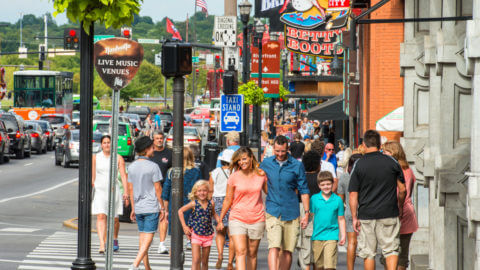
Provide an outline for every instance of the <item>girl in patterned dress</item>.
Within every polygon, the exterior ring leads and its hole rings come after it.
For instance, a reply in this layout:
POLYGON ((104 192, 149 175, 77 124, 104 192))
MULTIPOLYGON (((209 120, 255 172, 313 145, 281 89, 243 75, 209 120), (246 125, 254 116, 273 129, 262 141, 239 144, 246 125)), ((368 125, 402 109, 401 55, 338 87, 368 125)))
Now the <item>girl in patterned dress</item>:
POLYGON ((210 249, 214 235, 214 231, 212 223, 212 218, 215 218, 216 222, 221 223, 220 219, 214 210, 214 202, 209 200, 208 201, 209 187, 209 181, 201 180, 195 183, 189 196, 191 202, 185 205, 178 210, 179 218, 185 234, 191 240, 192 248, 192 270, 208 269, 208 264, 210 249), (191 213, 187 224, 185 223, 184 212, 193 209, 191 213))

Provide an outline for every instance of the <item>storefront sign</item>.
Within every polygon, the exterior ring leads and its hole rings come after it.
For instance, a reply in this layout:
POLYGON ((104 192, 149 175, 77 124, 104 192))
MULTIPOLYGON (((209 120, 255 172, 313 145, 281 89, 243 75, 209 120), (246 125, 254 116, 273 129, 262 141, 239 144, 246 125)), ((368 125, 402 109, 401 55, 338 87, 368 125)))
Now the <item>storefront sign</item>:
MULTIPOLYGON (((293 52, 298 53, 310 55, 329 56, 333 56, 335 44, 339 39, 340 34, 342 33, 342 29, 337 29, 326 31, 317 31, 300 29, 288 26, 286 26, 285 35, 286 48, 293 52)), ((336 54, 339 55, 343 54, 343 48, 339 47, 338 46, 336 54)))
POLYGON ((105 83, 108 86, 113 89, 118 90, 123 88, 129 84, 137 72, 143 59, 143 47, 136 42, 125 38, 110 38, 108 39, 100 40, 94 44, 94 61, 95 67, 99 75, 105 83))
POLYGON ((350 6, 350 1, 348 0, 329 0, 328 3, 328 5, 329 9, 336 8, 349 8, 350 6))

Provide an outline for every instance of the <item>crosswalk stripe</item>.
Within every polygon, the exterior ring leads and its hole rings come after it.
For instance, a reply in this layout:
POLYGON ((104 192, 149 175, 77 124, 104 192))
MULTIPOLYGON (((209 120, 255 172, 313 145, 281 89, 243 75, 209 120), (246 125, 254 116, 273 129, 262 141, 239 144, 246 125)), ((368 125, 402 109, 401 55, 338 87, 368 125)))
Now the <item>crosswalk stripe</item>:
MULTIPOLYGON (((27 270, 32 269, 50 269, 54 270, 59 269, 69 269, 76 258, 77 252, 77 237, 76 233, 56 232, 42 241, 33 251, 29 253, 23 261, 19 264, 18 269, 23 269, 27 270)), ((132 236, 119 236, 120 251, 113 254, 113 269, 128 269, 134 260, 138 251, 138 237, 132 236)), ((156 254, 156 248, 158 245, 158 237, 152 244, 149 254, 150 265, 154 269, 169 269, 170 263, 170 255, 166 254, 156 254)), ((97 253, 99 246, 98 238, 92 235, 91 252, 91 256, 98 269, 105 268, 105 255, 101 255, 97 253)), ((210 251, 209 268, 214 269, 218 254, 215 244, 213 243, 210 251)), ((191 250, 185 250, 185 261, 184 266, 186 269, 191 267, 192 257, 191 250)), ((228 259, 228 248, 225 248, 223 257, 228 259)), ((168 236, 164 244, 170 247, 170 239, 168 236)), ((227 260, 224 260, 223 267, 227 266, 227 260)))

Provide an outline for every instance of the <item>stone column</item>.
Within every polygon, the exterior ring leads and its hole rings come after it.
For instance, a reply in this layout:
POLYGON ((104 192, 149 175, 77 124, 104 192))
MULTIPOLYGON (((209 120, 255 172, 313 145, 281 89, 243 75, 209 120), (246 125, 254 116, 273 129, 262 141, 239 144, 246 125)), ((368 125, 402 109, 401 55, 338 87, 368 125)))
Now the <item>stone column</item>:
POLYGON ((472 107, 471 136, 471 152, 468 195, 467 207, 468 227, 469 236, 475 239, 475 255, 474 270, 480 270, 480 181, 480 103, 480 50, 477 48, 480 43, 480 0, 473 0, 473 20, 467 23, 467 31, 466 36, 465 51, 467 71, 473 76, 472 85, 472 98, 473 96, 472 107))

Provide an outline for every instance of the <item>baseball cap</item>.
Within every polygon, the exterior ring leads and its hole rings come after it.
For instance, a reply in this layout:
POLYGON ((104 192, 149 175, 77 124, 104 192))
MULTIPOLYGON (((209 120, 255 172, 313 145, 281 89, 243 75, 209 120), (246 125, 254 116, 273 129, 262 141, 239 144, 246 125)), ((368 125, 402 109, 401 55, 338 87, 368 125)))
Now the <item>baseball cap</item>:
POLYGON ((221 156, 218 158, 222 161, 230 163, 232 159, 234 152, 235 151, 231 149, 227 149, 223 151, 221 156))

